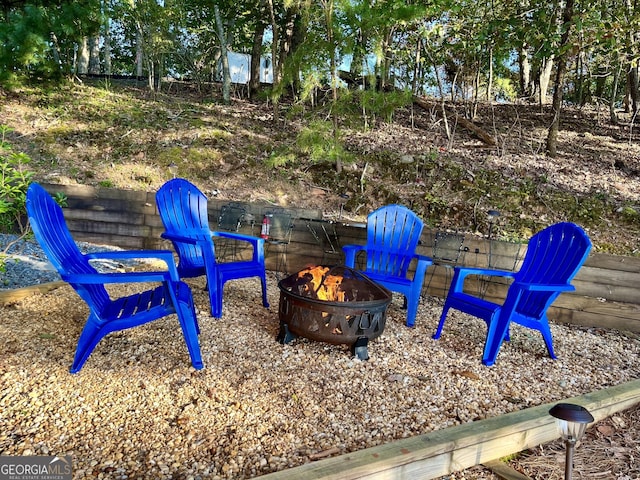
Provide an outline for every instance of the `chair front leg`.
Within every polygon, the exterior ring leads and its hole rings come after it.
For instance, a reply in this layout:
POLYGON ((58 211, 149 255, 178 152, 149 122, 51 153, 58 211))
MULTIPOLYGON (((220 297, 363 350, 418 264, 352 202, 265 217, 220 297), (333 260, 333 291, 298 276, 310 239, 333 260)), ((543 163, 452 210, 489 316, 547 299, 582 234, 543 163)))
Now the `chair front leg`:
POLYGON ((261 284, 262 290, 262 299, 263 305, 265 308, 269 308, 269 304, 267 296, 267 289, 266 276, 264 271, 263 271, 260 277, 261 284))
POLYGON ((184 339, 190 356, 193 367, 198 370, 204 367, 198 338, 199 328, 193 304, 184 302, 179 300, 176 306, 176 312, 183 334, 184 339))

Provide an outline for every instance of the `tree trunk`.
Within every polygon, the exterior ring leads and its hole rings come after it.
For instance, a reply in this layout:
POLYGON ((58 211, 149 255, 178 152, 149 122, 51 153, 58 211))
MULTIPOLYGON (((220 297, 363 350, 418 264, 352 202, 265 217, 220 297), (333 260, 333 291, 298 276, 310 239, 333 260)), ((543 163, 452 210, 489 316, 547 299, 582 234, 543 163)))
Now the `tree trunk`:
POLYGON ((597 70, 596 85, 594 94, 596 98, 603 98, 605 92, 606 80, 608 72, 608 68, 605 66, 598 66, 597 70))
POLYGON ((111 35, 109 25, 109 20, 107 17, 104 27, 105 31, 104 36, 104 73, 107 75, 111 75, 112 71, 111 56, 111 35))
POLYGON ((391 43, 395 29, 393 26, 383 33, 381 50, 383 55, 381 72, 380 73, 380 90, 384 91, 389 84, 392 88, 396 85, 392 84, 391 74, 392 54, 391 43))
MULTIPOLYGON (((449 126, 445 104, 445 96, 442 81, 439 72, 438 66, 435 61, 431 53, 428 49, 428 45, 423 43, 423 48, 425 53, 427 57, 431 62, 437 82, 439 92, 440 96, 440 107, 446 136, 448 141, 451 141, 452 134, 449 126)), ((424 105, 420 105, 427 111, 430 111, 424 105)))
MULTIPOLYGON (((336 47, 334 44, 334 31, 333 27, 334 13, 334 0, 327 0, 323 2, 324 12, 324 17, 330 60, 330 71, 332 95, 332 106, 331 110, 332 116, 332 124, 334 145, 337 145, 339 138, 337 104, 338 95, 337 94, 338 83, 336 51, 336 47)), ((342 163, 340 158, 337 158, 335 165, 336 170, 339 174, 342 170, 342 163)))
POLYGON ((98 75, 101 73, 100 62, 100 55, 99 40, 100 40, 98 36, 94 36, 89 38, 89 47, 90 51, 89 62, 89 73, 94 75, 98 75))
POLYGON ((139 80, 143 75, 143 35, 142 28, 138 22, 136 30, 136 57, 135 61, 136 65, 136 75, 139 80))
MULTIPOLYGON (((365 67, 365 57, 367 50, 368 32, 363 26, 361 21, 357 33, 357 40, 356 40, 350 66, 350 73, 355 77, 364 76, 369 73, 365 67)), ((367 7, 370 1, 366 0, 367 7)))
MULTIPOLYGON (((455 123, 459 124, 464 128, 475 134, 478 139, 479 139, 488 146, 496 146, 496 139, 472 122, 461 116, 454 114, 455 123)), ((413 103, 417 105, 427 112, 432 114, 435 109, 433 104, 430 101, 418 96, 413 96, 413 103)), ((444 102, 444 97, 441 97, 440 102, 440 108, 442 117, 446 124, 447 115, 444 102)))
POLYGON ((493 77, 494 77, 493 64, 493 48, 489 48, 489 71, 486 92, 486 101, 491 103, 492 99, 493 77))
POLYGON ((258 23, 254 32, 251 59, 250 70, 249 93, 250 98, 259 90, 261 81, 260 78, 260 71, 262 51, 262 46, 266 25, 258 19, 258 23))
POLYGON ((526 44, 519 51, 518 61, 519 65, 519 70, 520 92, 521 97, 530 99, 532 95, 531 82, 531 64, 530 64, 526 48, 526 44))
MULTIPOLYGON (((421 43, 419 39, 416 43, 416 47, 415 52, 413 73, 412 86, 411 90, 413 95, 418 95, 418 79, 420 75, 421 51, 421 43)), ((422 85, 422 82, 419 83, 422 85)))
POLYGON ((629 90, 629 96, 631 100, 631 112, 635 115, 638 111, 638 103, 640 99, 639 90, 639 85, 640 85, 638 73, 638 67, 634 64, 629 64, 628 79, 627 79, 629 90))
MULTIPOLYGON (((627 101, 631 100, 631 111, 634 118, 638 112, 638 102, 640 98, 639 89, 639 84, 637 60, 637 30, 631 29, 627 35, 625 44, 628 63, 627 80, 627 101)), ((626 13, 625 17, 632 25, 637 15, 637 2, 634 0, 626 0, 625 5, 626 13)), ((629 111, 628 107, 627 103, 627 111, 629 111)))
POLYGON ((558 55, 552 108, 553 118, 548 134, 547 141, 547 153, 549 157, 554 158, 557 156, 557 138, 559 130, 562 102, 564 79, 567 63, 567 49, 572 25, 574 0, 567 0, 565 4, 563 15, 563 31, 558 49, 560 53, 559 57, 558 55))
POLYGON ((228 46, 223 24, 218 5, 214 4, 214 11, 216 26, 216 31, 218 39, 220 43, 221 56, 223 76, 223 103, 226 105, 230 104, 230 89, 231 81, 228 56, 228 46))
POLYGON ((294 35, 296 27, 296 22, 297 12, 292 8, 288 8, 286 12, 286 20, 284 30, 281 34, 280 38, 279 53, 277 65, 279 72, 279 77, 282 81, 285 63, 292 53, 294 35))
POLYGON ((88 73, 89 57, 89 53, 87 37, 82 37, 81 44, 80 42, 79 48, 77 64, 77 70, 76 70, 79 75, 85 75, 88 73))
MULTIPOLYGON (((272 83, 273 91, 276 92, 279 90, 281 78, 280 77, 280 70, 278 66, 278 47, 280 38, 280 34, 275 13, 274 2, 273 0, 267 0, 270 15, 272 31, 272 42, 271 53, 272 83)), ((274 123, 277 123, 279 116, 279 107, 277 94, 272 97, 273 103, 273 119, 274 123)))
POLYGON ((58 72, 60 72, 62 65, 61 61, 60 50, 58 42, 57 37, 52 31, 50 35, 52 49, 52 53, 54 60, 55 63, 58 69, 58 72))
POLYGON ((618 117, 615 111, 615 108, 617 93, 619 86, 619 78, 620 80, 622 66, 620 64, 615 71, 613 84, 612 88, 611 95, 609 102, 609 108, 610 120, 613 125, 618 125, 618 117))
POLYGON ((542 65, 540 69, 538 83, 539 93, 538 91, 540 105, 546 105, 548 102, 547 94, 554 62, 552 58, 543 59, 542 65))

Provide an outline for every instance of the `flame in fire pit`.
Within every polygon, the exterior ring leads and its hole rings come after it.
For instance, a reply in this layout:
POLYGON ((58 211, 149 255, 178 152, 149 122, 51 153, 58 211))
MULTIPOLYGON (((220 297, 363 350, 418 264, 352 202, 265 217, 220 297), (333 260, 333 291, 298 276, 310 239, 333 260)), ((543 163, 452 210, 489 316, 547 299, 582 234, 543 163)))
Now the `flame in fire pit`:
POLYGON ((343 277, 340 275, 327 274, 331 268, 326 266, 318 266, 305 269, 298 273, 298 278, 303 279, 307 278, 308 282, 303 286, 303 293, 313 294, 317 299, 334 302, 342 302, 346 300, 345 293, 341 288, 343 277))

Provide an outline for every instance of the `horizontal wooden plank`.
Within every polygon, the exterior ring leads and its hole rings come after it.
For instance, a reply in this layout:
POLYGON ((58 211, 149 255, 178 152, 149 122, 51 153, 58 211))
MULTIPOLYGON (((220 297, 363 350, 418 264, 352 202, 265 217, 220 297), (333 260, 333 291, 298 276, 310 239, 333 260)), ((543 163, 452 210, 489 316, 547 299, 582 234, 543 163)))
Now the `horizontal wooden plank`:
POLYGON ((603 253, 591 253, 584 264, 587 266, 607 270, 620 271, 624 271, 636 273, 640 273, 640 257, 634 257, 614 255, 603 253))
POLYGON ((64 208, 64 216, 68 224, 72 221, 75 220, 79 221, 84 220, 91 222, 97 222, 117 224, 138 225, 142 226, 146 224, 145 217, 145 213, 137 212, 131 209, 121 209, 118 211, 95 211, 80 209, 72 209, 64 208))
POLYGON ((606 269, 597 267, 590 266, 585 264, 578 272, 575 279, 579 281, 603 285, 624 286, 640 288, 640 270, 636 271, 606 269))
POLYGON ((155 214, 155 205, 142 202, 135 202, 124 199, 81 199, 70 197, 64 209, 66 211, 71 211, 104 212, 109 212, 117 214, 123 211, 128 211, 143 214, 155 214))
POLYGON ((632 284, 636 282, 630 282, 630 285, 617 285, 613 284, 609 285, 604 283, 596 283, 575 279, 572 283, 576 288, 576 294, 597 298, 603 298, 609 301, 613 301, 634 303, 638 302, 639 292, 639 288, 632 284))
POLYGON ((5 305, 13 303, 35 294, 43 294, 69 284, 62 281, 54 281, 45 283, 16 289, 0 291, 0 305, 5 305))
POLYGON ((88 220, 79 220, 69 219, 67 223, 70 230, 76 236, 77 233, 100 234, 107 236, 129 237, 137 239, 140 244, 149 235, 151 229, 147 226, 141 225, 123 224, 108 222, 99 222, 88 220))
MULTIPOLYGON (((263 203, 233 202, 244 207, 248 213, 252 214, 255 218, 256 223, 261 223, 263 216, 267 213, 284 208, 279 206, 263 203)), ((291 207, 286 207, 286 211, 291 213, 293 219, 306 218, 322 218, 322 211, 318 209, 314 209, 291 207)), ((210 223, 216 225, 221 208, 225 205, 232 203, 228 200, 223 200, 212 198, 208 198, 208 208, 210 223)))
POLYGON ((52 194, 59 192, 63 193, 68 197, 74 197, 78 199, 102 199, 125 200, 136 203, 147 203, 149 199, 148 192, 133 190, 106 188, 96 187, 85 185, 70 185, 52 184, 42 183, 43 188, 52 194))
POLYGON ((99 233, 85 232, 74 232, 74 240, 91 243, 98 245, 116 246, 125 249, 142 249, 149 248, 145 246, 147 240, 145 237, 135 237, 127 235, 119 236, 121 235, 109 235, 98 232, 99 233))
POLYGON ((610 303, 598 310, 575 310, 567 308, 552 306, 549 310, 548 315, 551 320, 560 323, 572 324, 587 327, 613 329, 621 331, 640 333, 640 312, 636 311, 635 312, 625 311, 630 306, 610 303))

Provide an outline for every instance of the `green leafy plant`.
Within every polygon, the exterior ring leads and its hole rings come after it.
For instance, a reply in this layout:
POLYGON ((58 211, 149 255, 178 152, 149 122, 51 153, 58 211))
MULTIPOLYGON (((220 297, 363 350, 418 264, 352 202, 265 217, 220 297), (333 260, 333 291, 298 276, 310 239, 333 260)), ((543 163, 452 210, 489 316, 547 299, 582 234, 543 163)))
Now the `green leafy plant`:
POLYGON ((297 144, 303 153, 308 154, 310 159, 315 163, 328 163, 337 164, 339 160, 343 164, 350 163, 353 159, 353 155, 346 151, 339 137, 337 138, 334 132, 332 124, 326 121, 313 121, 307 127, 302 130, 297 139, 297 144))
POLYGON ((56 192, 53 196, 53 197, 57 204, 61 206, 61 207, 65 207, 68 206, 68 197, 62 192, 56 192))
POLYGON ((295 162, 295 156, 293 152, 287 151, 283 149, 279 149, 272 152, 266 160, 265 158, 265 165, 266 165, 272 168, 281 167, 295 162))
POLYGON ((361 100, 362 106, 366 112, 374 117, 379 117, 388 122, 392 121, 394 112, 400 108, 411 104, 412 98, 411 93, 408 91, 380 92, 372 90, 367 90, 362 93, 361 100))
POLYGON ((26 195, 28 187, 32 180, 33 172, 25 168, 31 160, 29 156, 24 153, 13 151, 10 144, 6 140, 6 135, 13 130, 5 125, 0 125, 0 231, 5 233, 17 231, 21 235, 25 235, 28 231, 28 223, 25 218, 26 208, 26 195))
MULTIPOLYGON (((28 188, 32 181, 34 173, 25 167, 32 161, 27 154, 13 151, 11 144, 5 138, 13 129, 5 125, 0 125, 0 233, 19 233, 19 238, 5 245, 4 252, 0 253, 0 273, 6 272, 6 262, 9 257, 5 254, 13 244, 30 233, 30 227, 26 212, 26 198, 28 188)), ((66 206, 68 200, 65 194, 58 191, 53 197, 59 205, 66 206)))

